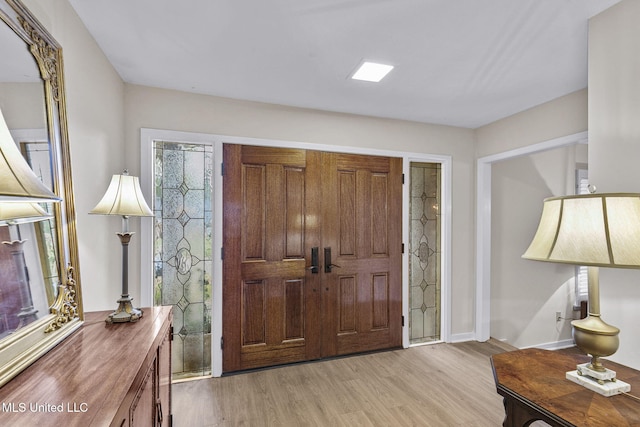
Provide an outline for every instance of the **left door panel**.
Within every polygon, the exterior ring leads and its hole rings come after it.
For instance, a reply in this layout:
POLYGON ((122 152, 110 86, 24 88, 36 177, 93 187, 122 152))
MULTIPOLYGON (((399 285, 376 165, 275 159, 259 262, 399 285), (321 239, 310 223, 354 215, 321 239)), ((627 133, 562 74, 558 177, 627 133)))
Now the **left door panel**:
POLYGON ((223 196, 224 216, 223 234, 224 248, 223 330, 224 342, 223 371, 227 372, 320 358, 319 277, 311 268, 311 248, 319 246, 320 190, 309 184, 317 181, 320 175, 320 154, 299 149, 246 146, 227 144, 224 148, 224 192, 223 196))

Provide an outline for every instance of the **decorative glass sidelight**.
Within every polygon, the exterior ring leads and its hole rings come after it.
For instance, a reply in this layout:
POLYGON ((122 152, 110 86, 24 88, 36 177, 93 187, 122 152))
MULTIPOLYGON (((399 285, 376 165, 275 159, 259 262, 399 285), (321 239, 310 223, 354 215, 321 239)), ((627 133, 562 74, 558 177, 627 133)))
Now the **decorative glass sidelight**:
POLYGON ((154 235, 154 305, 174 305, 174 325, 172 359, 173 378, 180 378, 211 374, 211 326, 212 228, 212 195, 213 147, 209 145, 154 141, 155 166, 154 235))
POLYGON ((440 213, 441 193, 441 165, 437 163, 410 163, 410 236, 409 259, 409 299, 410 307, 409 326, 410 344, 416 344, 425 343, 440 340, 441 298, 441 217, 440 213))

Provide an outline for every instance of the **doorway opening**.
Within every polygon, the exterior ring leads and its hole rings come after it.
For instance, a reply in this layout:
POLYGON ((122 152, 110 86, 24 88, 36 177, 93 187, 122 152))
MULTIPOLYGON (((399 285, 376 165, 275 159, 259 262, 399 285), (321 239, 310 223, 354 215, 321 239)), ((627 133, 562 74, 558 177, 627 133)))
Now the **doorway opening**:
POLYGON ((492 256, 492 168, 494 163, 568 146, 587 143, 587 131, 562 137, 480 158, 477 161, 477 189, 476 210, 477 214, 476 233, 476 306, 474 339, 478 341, 487 341, 492 336, 491 325, 492 318, 491 311, 491 290, 493 281, 491 276, 492 256))

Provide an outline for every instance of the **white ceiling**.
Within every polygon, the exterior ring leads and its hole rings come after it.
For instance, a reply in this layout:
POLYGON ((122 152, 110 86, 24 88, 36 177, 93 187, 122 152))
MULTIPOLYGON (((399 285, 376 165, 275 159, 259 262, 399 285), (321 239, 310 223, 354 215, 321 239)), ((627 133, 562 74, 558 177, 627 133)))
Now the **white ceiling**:
POLYGON ((124 81, 131 83, 234 98, 325 110, 475 128, 583 88, 587 86, 587 19, 620 0, 181 0, 69 0, 124 81), (347 78, 363 59, 395 65, 395 69, 379 84, 355 81, 347 78))

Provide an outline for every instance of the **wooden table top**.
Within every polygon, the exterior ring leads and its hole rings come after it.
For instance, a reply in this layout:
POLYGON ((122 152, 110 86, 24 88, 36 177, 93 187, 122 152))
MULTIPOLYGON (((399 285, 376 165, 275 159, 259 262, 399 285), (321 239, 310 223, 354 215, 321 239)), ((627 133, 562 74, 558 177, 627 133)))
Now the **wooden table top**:
POLYGON ((152 307, 143 309, 144 315, 138 322, 132 323, 109 324, 104 322, 110 311, 85 313, 85 324, 70 336, 0 389, 0 422, 0 426, 46 426, 50 425, 79 426, 108 426, 128 393, 133 380, 151 350, 162 337, 158 335, 171 313, 171 307, 152 307))
MULTIPOLYGON (((640 426, 640 401, 628 395, 621 394, 610 397, 604 397, 565 378, 566 371, 575 370, 577 364, 587 362, 591 359, 585 355, 537 349, 525 349, 493 355, 491 359, 496 383, 499 393, 514 398, 527 405, 533 405, 535 409, 558 417, 576 426, 598 426, 609 427, 640 426)), ((603 361, 606 367, 615 371, 618 379, 631 384, 631 395, 640 396, 640 371, 608 361, 603 361)))

